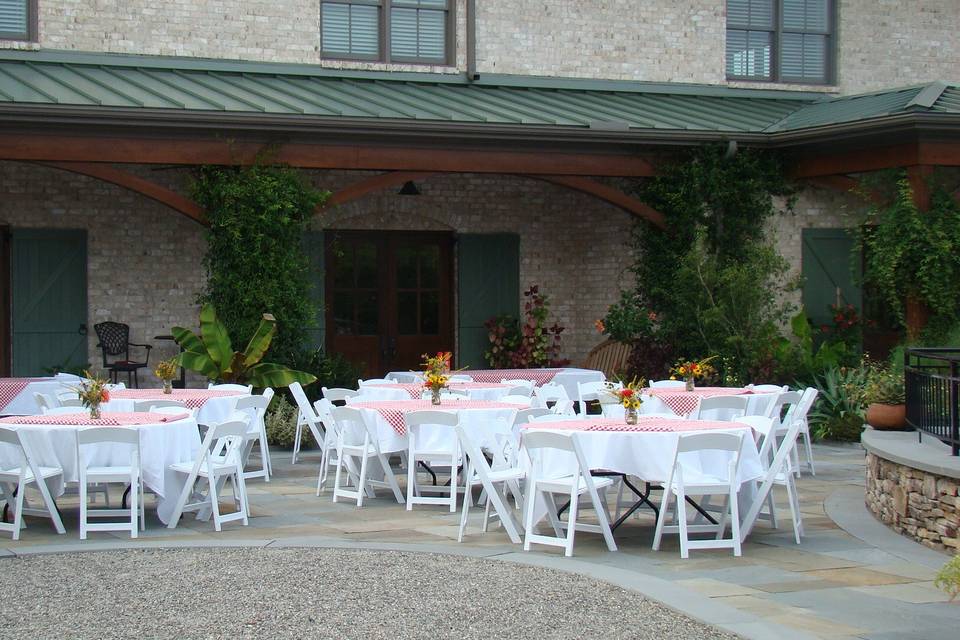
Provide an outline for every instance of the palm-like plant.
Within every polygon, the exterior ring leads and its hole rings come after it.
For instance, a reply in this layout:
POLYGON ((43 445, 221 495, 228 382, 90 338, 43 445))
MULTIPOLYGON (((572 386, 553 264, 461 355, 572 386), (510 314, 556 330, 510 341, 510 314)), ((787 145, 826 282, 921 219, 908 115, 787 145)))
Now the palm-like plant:
POLYGON ((207 304, 202 307, 200 315, 200 335, 182 327, 174 327, 171 332, 176 342, 184 351, 178 356, 178 364, 211 380, 228 383, 247 383, 259 388, 268 387, 284 387, 294 382, 304 385, 314 382, 317 378, 309 373, 293 370, 279 364, 260 361, 267 351, 276 332, 276 320, 271 314, 265 314, 243 352, 234 351, 228 332, 217 316, 213 305, 207 304))

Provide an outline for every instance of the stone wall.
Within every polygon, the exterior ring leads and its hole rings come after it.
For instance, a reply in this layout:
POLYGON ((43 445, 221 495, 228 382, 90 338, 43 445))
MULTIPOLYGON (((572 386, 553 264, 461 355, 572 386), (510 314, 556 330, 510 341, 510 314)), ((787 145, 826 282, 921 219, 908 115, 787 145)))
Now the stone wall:
POLYGON ((866 503, 868 508, 883 522, 896 531, 914 539, 924 545, 938 550, 960 553, 960 498, 958 494, 958 480, 941 476, 895 463, 868 452, 866 458, 866 503))
MULTIPOLYGON (((541 0, 537 2, 487 0, 477 3, 477 64, 479 72, 669 82, 686 82, 768 88, 838 91, 848 93, 915 84, 936 79, 958 81, 960 14, 956 0, 838 0, 838 76, 836 87, 733 82, 725 80, 725 0, 541 0)), ((40 5, 40 41, 34 45, 0 40, 0 47, 35 48, 317 64, 327 67, 452 72, 465 71, 465 0, 455 0, 457 66, 391 65, 321 59, 319 50, 319 0, 180 2, 161 5, 145 0, 91 3, 85 0, 41 0, 40 5)))

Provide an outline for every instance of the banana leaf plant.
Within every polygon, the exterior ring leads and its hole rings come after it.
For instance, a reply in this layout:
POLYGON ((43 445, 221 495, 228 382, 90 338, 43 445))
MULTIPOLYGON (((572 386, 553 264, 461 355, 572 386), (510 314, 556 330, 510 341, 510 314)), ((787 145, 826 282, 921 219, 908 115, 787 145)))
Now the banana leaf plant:
POLYGON ((234 351, 227 329, 218 318, 214 306, 207 304, 202 307, 200 315, 200 335, 182 327, 172 327, 172 335, 183 351, 178 358, 178 364, 186 369, 197 372, 211 380, 227 383, 250 384, 257 388, 272 387, 285 387, 294 382, 304 385, 314 382, 317 378, 309 373, 290 369, 282 365, 260 361, 267 351, 276 332, 276 320, 271 314, 265 314, 243 352, 234 351))

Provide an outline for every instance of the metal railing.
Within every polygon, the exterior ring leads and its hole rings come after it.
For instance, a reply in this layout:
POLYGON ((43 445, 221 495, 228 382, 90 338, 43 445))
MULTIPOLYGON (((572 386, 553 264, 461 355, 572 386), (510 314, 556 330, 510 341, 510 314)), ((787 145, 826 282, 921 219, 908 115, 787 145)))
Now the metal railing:
POLYGON ((907 423, 922 433, 929 433, 950 446, 954 456, 960 455, 960 348, 910 348, 905 350, 904 367, 907 423))

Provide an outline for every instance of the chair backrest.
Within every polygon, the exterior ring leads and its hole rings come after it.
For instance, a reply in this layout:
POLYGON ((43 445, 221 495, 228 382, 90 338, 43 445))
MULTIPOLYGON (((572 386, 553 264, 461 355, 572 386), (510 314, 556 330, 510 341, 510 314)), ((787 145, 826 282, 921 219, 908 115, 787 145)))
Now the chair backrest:
POLYGON ((658 380, 656 381, 649 381, 649 388, 685 388, 685 381, 679 380, 658 380))
POLYGON ((252 385, 246 385, 231 383, 223 383, 219 384, 213 383, 208 383, 208 390, 235 391, 247 393, 252 393, 253 387, 252 385))
POLYGON ((527 419, 528 423, 549 422, 570 421, 582 419, 576 415, 570 415, 556 414, 551 412, 546 414, 538 416, 530 415, 527 419))
POLYGON ((0 443, 10 445, 14 448, 19 459, 11 469, 15 468, 19 468, 21 482, 26 477, 28 468, 32 473, 34 478, 42 478, 41 474, 33 456, 28 442, 21 439, 19 433, 14 429, 4 426, 0 426, 0 443))
POLYGON ((670 481, 672 482, 679 470, 681 477, 684 466, 684 453, 689 453, 709 451, 714 452, 726 452, 730 454, 729 462, 726 471, 726 476, 722 478, 725 483, 731 483, 735 480, 740 461, 740 453, 745 432, 741 431, 735 433, 715 432, 707 432, 684 434, 679 435, 670 481))
POLYGON ((441 390, 441 397, 461 398, 470 398, 468 391, 457 389, 448 389, 450 388, 441 390))
POLYGON ((243 414, 234 412, 227 421, 210 426, 207 431, 201 446, 202 454, 198 461, 198 467, 203 458, 218 453, 227 464, 240 464, 240 450, 244 444, 249 427, 249 417, 243 414))
POLYGON ((507 390, 507 395, 518 396, 524 396, 528 398, 532 397, 533 391, 533 386, 516 385, 507 390))
POLYGON ((347 406, 342 407, 332 406, 330 413, 332 418, 335 422, 335 432, 339 441, 348 446, 357 446, 363 444, 370 435, 369 431, 360 409, 347 406))
POLYGON ((34 399, 41 414, 45 413, 49 410, 61 406, 58 398, 49 394, 34 392, 34 399))
POLYGON ((439 410, 423 410, 403 413, 405 426, 409 429, 425 425, 456 426, 459 422, 458 415, 454 412, 439 410))
POLYGON ((313 403, 314 409, 326 429, 331 430, 336 434, 336 422, 333 417, 333 410, 335 407, 330 401, 324 398, 321 398, 313 403))
POLYGON ((465 374, 453 374, 448 376, 448 380, 452 382, 473 382, 473 377, 469 375, 465 374))
POLYGON ((602 371, 606 377, 612 377, 626 369, 634 345, 609 339, 595 347, 590 351, 583 365, 583 369, 597 370, 602 371))
POLYGON ((515 395, 511 394, 502 397, 497 400, 497 402, 511 403, 520 405, 524 407, 530 407, 532 400, 530 396, 522 395, 515 395))
POLYGON ((774 419, 777 423, 785 426, 787 422, 786 417, 794 411, 794 406, 801 401, 801 392, 788 391, 780 394, 776 399, 769 407, 766 415, 774 419), (787 410, 785 416, 784 411, 785 406, 787 410))
POLYGON ((547 402, 559 400, 568 400, 570 399, 565 387, 553 382, 534 388, 534 395, 545 407, 547 402))
POLYGON ((769 393, 780 393, 789 391, 789 387, 785 385, 761 384, 750 384, 745 387, 756 393, 768 394, 769 393))
POLYGON ((394 372, 389 376, 396 382, 401 383, 416 384, 424 382, 423 376, 414 372, 394 372))
POLYGON ((761 446, 760 457, 765 466, 772 458, 773 462, 769 464, 769 469, 775 473, 780 471, 780 465, 785 465, 789 469, 791 463, 789 454, 806 420, 806 413, 812 405, 818 393, 818 389, 808 388, 802 394, 795 392, 800 398, 790 407, 782 420, 776 415, 770 417, 776 434, 780 437, 765 437, 761 446))
POLYGON ((168 415, 183 415, 194 416, 196 411, 196 410, 191 409, 180 406, 166 406, 164 407, 157 407, 151 408, 150 412, 168 415))
MULTIPOLYGON (((300 412, 300 418, 315 421, 317 420, 317 416, 313 407, 310 403, 301 385, 297 382, 293 382, 289 386, 290 391, 300 412)), ((326 393, 328 390, 324 387, 324 397, 328 397, 326 393)))
MULTIPOLYGON (((360 395, 360 391, 343 388, 332 388, 322 387, 322 393, 323 397, 332 402, 342 402, 350 398, 356 397, 360 395)), ((294 383, 290 385, 291 390, 293 390, 295 384, 299 387, 298 383, 294 383)), ((302 393, 302 386, 299 391, 302 393)))
POLYGON ((575 415, 574 410, 574 405, 572 400, 567 399, 565 400, 557 400, 551 408, 552 413, 559 415, 575 415))
POLYGON ((127 324, 110 321, 105 321, 94 325, 94 329, 99 341, 99 347, 102 349, 105 362, 107 356, 115 356, 128 353, 129 337, 129 327, 127 324))
POLYGON ((275 395, 274 389, 270 387, 265 387, 261 393, 263 397, 267 398, 269 406, 269 403, 275 395))
POLYGON ((770 434, 774 424, 774 420, 766 416, 745 416, 735 420, 738 423, 750 426, 757 437, 758 442, 765 438, 770 434))
POLYGON ((717 396, 701 399, 697 415, 698 419, 705 420, 718 420, 725 421, 734 420, 746 414, 749 401, 748 396, 743 395, 739 396, 717 396))
POLYGON ((577 382, 578 394, 578 398, 581 416, 587 414, 586 402, 593 401, 601 402, 603 397, 608 397, 612 395, 609 390, 612 387, 610 383, 599 381, 592 381, 588 382, 577 382))
POLYGON ((126 384, 122 382, 116 383, 108 383, 104 385, 104 389, 105 388, 110 391, 117 390, 121 390, 126 389, 126 384))
POLYGON ((147 400, 134 401, 134 412, 148 412, 157 408, 170 407, 176 407, 187 411, 186 405, 181 401, 161 399, 151 399, 147 400))
POLYGON ((252 395, 244 397, 238 399, 235 406, 236 410, 241 411, 252 409, 256 411, 265 411, 270 401, 270 399, 262 395, 252 395))
POLYGON ((509 384, 515 386, 522 386, 528 388, 532 391, 536 385, 535 381, 526 379, 501 379, 501 384, 509 384))
POLYGON ((514 425, 526 424, 529 420, 530 417, 537 417, 547 415, 553 415, 551 411, 548 409, 540 407, 536 407, 532 408, 527 408, 518 410, 515 417, 514 425))
POLYGON ((78 429, 77 434, 77 441, 79 445, 102 443, 118 443, 134 445, 139 445, 139 431, 125 427, 105 426, 94 426, 78 429))
MULTIPOLYGON (((539 476, 543 471, 540 457, 535 452, 544 449, 563 451, 572 454, 571 462, 576 466, 572 469, 564 469, 569 475, 580 475, 590 494, 596 496, 596 490, 579 441, 579 435, 575 432, 565 433, 552 431, 530 430, 524 430, 522 434, 522 446, 527 452, 531 467, 539 476)), ((556 460, 551 459, 551 467, 556 460)))
POLYGON ((358 379, 358 389, 363 386, 369 384, 396 384, 396 380, 389 378, 373 378, 369 379, 358 379))

